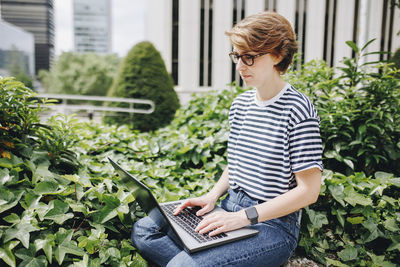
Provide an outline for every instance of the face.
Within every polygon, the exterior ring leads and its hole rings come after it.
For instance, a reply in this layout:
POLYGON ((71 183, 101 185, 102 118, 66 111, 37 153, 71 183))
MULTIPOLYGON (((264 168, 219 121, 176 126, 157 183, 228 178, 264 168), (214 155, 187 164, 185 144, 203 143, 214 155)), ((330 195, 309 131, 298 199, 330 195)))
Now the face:
POLYGON ((270 54, 262 54, 254 52, 244 52, 234 49, 234 53, 241 55, 251 55, 256 56, 254 59, 254 64, 250 66, 246 65, 244 61, 247 63, 251 63, 251 58, 243 56, 238 58, 236 65, 236 70, 238 71, 246 85, 249 86, 255 87, 260 89, 266 85, 273 79, 275 75, 279 75, 279 72, 275 70, 274 65, 278 63, 278 59, 274 57, 270 54))

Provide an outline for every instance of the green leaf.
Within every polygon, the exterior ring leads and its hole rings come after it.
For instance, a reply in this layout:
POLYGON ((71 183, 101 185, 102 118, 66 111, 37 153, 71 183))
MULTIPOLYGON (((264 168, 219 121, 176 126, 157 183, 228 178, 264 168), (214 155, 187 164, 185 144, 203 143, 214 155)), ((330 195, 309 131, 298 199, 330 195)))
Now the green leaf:
POLYGON ((312 237, 314 233, 324 225, 328 224, 328 220, 326 216, 326 215, 321 212, 317 212, 307 207, 305 209, 307 214, 309 217, 311 224, 308 224, 307 227, 309 230, 312 237))
POLYGON ((369 198, 361 194, 356 192, 352 186, 347 186, 344 191, 346 196, 344 199, 346 202, 353 206, 355 206, 358 204, 364 206, 372 205, 372 200, 369 198))
POLYGON ((395 236, 391 237, 392 243, 388 248, 387 251, 391 251, 396 250, 399 252, 400 252, 400 235, 395 236))
POLYGON ((355 224, 360 224, 364 221, 364 217, 359 216, 357 217, 348 217, 346 220, 352 224, 354 225, 355 224))
POLYGON ((57 247, 55 251, 55 257, 60 266, 63 261, 66 254, 72 254, 78 256, 83 256, 86 254, 85 253, 82 249, 78 247, 74 241, 68 241, 64 242, 57 247))
POLYGON ((37 207, 41 198, 41 195, 34 194, 33 192, 30 192, 25 194, 25 204, 24 208, 28 210, 31 209, 33 209, 37 207))
POLYGON ((344 163, 352 169, 354 170, 354 164, 351 160, 347 159, 343 159, 344 163))
POLYGON ((357 259, 358 255, 358 253, 357 249, 350 245, 349 244, 346 248, 341 251, 337 253, 341 260, 345 261, 349 261, 357 259))
POLYGON ((344 201, 345 196, 344 192, 344 188, 343 185, 330 185, 329 184, 328 189, 331 193, 334 199, 340 203, 344 208, 346 205, 344 201))
POLYGON ((5 168, 4 169, 0 169, 0 184, 3 185, 9 181, 11 181, 12 180, 9 174, 9 169, 5 168))
POLYGON ((35 240, 35 244, 36 250, 37 251, 41 249, 44 251, 50 264, 52 263, 52 249, 54 245, 55 236, 53 234, 49 234, 48 236, 47 234, 45 239, 39 239, 35 240))
POLYGON ((33 258, 33 257, 28 260, 24 260, 24 261, 20 263, 19 267, 40 267, 47 266, 47 262, 48 263, 44 255, 41 255, 41 256, 33 258))
POLYGON ((6 192, 3 191, 2 193, 1 191, 0 191, 2 195, 0 195, 0 213, 1 213, 12 208, 17 205, 24 192, 23 190, 19 191, 13 191, 15 192, 10 194, 10 191, 6 192), (4 192, 9 196, 11 197, 11 200, 6 199, 2 199, 2 197, 5 197, 3 193, 4 192), (16 193, 16 197, 15 195, 16 193), (2 201, 3 200, 5 201, 2 201))
POLYGON ((357 53, 359 52, 359 49, 356 44, 352 41, 346 41, 345 43, 352 48, 353 51, 357 53))
POLYGON ((341 261, 336 260, 326 257, 325 260, 326 258, 326 262, 327 266, 345 267, 349 267, 350 266, 343 263, 339 262, 341 261))
POLYGON ((51 209, 45 214, 44 219, 49 219, 54 221, 58 224, 62 224, 67 220, 73 217, 73 213, 66 213, 69 209, 69 205, 66 203, 59 200, 54 200, 49 203, 50 206, 54 207, 51 209))
POLYGON ((106 204, 104 208, 100 211, 99 219, 100 223, 104 223, 118 215, 118 208, 120 205, 120 200, 111 196, 105 195, 102 197, 106 204))
POLYGON ((4 242, 6 242, 13 239, 17 239, 21 241, 21 242, 25 248, 28 248, 29 246, 30 233, 34 231, 38 231, 38 229, 33 226, 29 223, 18 223, 15 228, 11 228, 6 230, 5 233, 4 242))
POLYGON ((10 266, 15 267, 16 265, 15 257, 13 253, 12 254, 12 249, 17 246, 20 242, 21 241, 11 241, 7 243, 1 248, 0 249, 0 258, 6 263, 10 266))
POLYGON ((361 51, 364 51, 370 44, 376 40, 376 38, 374 38, 370 40, 361 48, 361 51))
POLYGON ((57 234, 56 233, 56 238, 55 240, 58 245, 54 253, 56 259, 60 266, 64 260, 65 254, 71 254, 79 256, 83 256, 85 254, 83 250, 77 246, 75 242, 71 240, 73 233, 73 229, 69 230, 68 231, 62 228, 61 228, 57 234))
POLYGON ((55 176, 55 174, 48 170, 49 166, 48 167, 47 163, 43 163, 45 164, 40 164, 33 173, 32 181, 35 183, 36 182, 40 180, 47 181, 53 181, 55 176))
POLYGON ((391 267, 396 267, 396 265, 384 260, 385 258, 385 256, 384 255, 380 256, 378 256, 372 253, 367 251, 367 254, 371 259, 373 263, 373 266, 391 267))
POLYGON ((89 265, 89 257, 86 253, 83 257, 84 258, 80 261, 78 261, 74 262, 74 263, 73 267, 88 267, 89 265))
POLYGON ((58 183, 54 182, 46 181, 42 181, 44 182, 39 182, 34 189, 34 192, 37 194, 45 194, 54 193, 57 189, 59 185, 58 183))
POLYGON ((388 230, 392 232, 398 232, 396 233, 400 232, 400 227, 399 227, 396 219, 394 218, 389 218, 385 220, 383 224, 384 224, 384 227, 388 230))
POLYGON ((6 222, 13 224, 19 223, 20 222, 20 218, 17 214, 13 213, 3 218, 6 222))

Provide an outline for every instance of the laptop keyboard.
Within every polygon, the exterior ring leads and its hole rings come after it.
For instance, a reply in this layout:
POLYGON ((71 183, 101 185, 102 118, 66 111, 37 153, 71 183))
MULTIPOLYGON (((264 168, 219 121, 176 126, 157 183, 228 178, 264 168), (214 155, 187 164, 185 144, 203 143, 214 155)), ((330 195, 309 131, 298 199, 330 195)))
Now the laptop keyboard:
POLYGON ((178 215, 174 215, 173 212, 177 204, 164 204, 160 206, 165 212, 168 217, 179 225, 188 233, 199 242, 201 243, 219 239, 228 236, 224 233, 211 237, 207 234, 209 233, 201 234, 195 231, 196 227, 203 218, 203 217, 195 215, 200 208, 201 207, 186 208, 179 213, 178 215))

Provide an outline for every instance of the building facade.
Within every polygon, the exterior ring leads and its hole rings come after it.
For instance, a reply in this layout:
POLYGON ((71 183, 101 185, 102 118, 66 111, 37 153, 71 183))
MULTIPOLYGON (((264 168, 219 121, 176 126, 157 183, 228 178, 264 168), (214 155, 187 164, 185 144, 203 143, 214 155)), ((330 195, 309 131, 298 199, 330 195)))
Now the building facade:
POLYGON ((111 53, 111 5, 110 0, 74 0, 73 3, 74 49, 77 52, 94 52, 102 54, 107 53, 111 53))
POLYGON ((53 11, 54 5, 52 0, 0 0, 0 6, 1 18, 5 21, 17 26, 28 32, 33 34, 35 45, 35 71, 36 75, 40 69, 44 69, 48 70, 53 59, 54 55, 54 18, 53 11))
MULTIPOLYGON (((366 51, 394 51, 400 47, 400 36, 396 33, 400 32, 400 8, 393 5, 391 0, 190 0, 148 0, 148 10, 146 26, 147 39, 152 42, 161 53, 169 71, 174 79, 177 91, 182 93, 210 89, 221 89, 233 81, 241 82, 228 56, 232 48, 224 32, 229 29, 237 22, 249 15, 266 10, 273 10, 285 16, 291 23, 296 33, 298 40, 300 62, 307 62, 313 59, 323 59, 331 66, 339 65, 343 57, 350 57, 354 55, 350 47, 346 45, 346 41, 353 41, 361 46, 371 39, 376 38, 366 51)), ((383 59, 388 56, 370 55, 366 60, 370 61, 383 59)))

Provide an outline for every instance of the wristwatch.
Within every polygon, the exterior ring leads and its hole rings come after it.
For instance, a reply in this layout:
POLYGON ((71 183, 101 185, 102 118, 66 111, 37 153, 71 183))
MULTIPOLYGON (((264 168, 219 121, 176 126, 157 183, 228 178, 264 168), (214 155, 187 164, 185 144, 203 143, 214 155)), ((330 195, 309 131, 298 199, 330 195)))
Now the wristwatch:
POLYGON ((255 207, 250 207, 246 209, 245 208, 245 212, 248 219, 251 223, 251 225, 257 224, 258 222, 258 213, 255 207))

